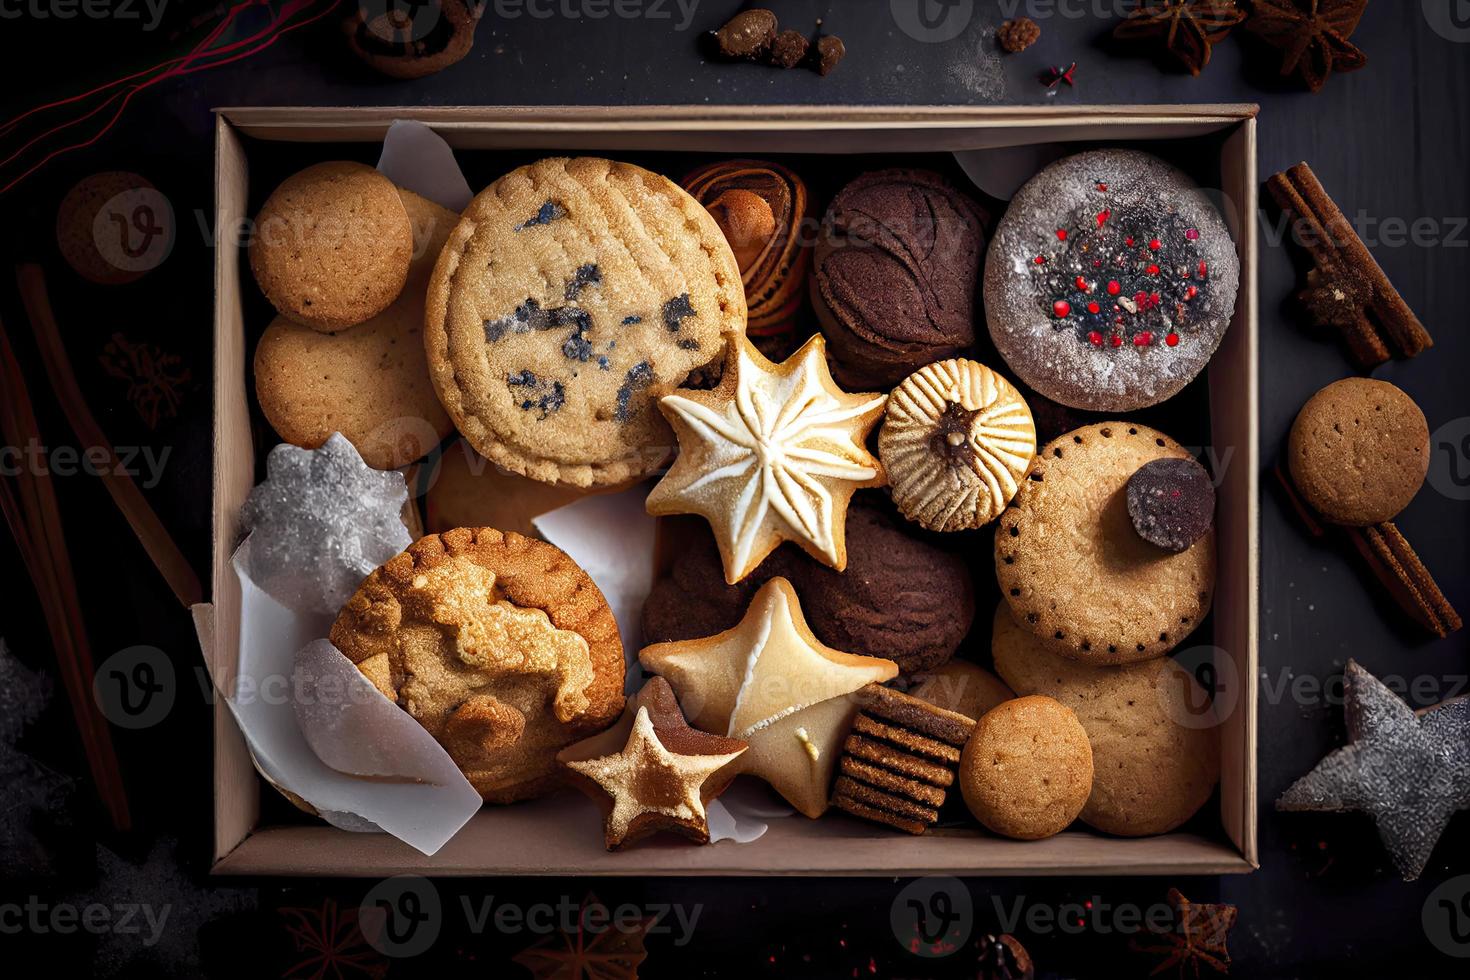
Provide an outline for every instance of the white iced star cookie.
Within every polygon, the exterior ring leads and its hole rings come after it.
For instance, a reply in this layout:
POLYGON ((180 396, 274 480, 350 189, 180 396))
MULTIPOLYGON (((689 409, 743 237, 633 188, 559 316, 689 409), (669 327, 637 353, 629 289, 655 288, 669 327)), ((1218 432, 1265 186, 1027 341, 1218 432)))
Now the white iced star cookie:
POLYGON ((841 744, 860 705, 848 696, 869 683, 882 683, 898 675, 897 665, 888 660, 845 653, 822 645, 812 634, 802 614, 795 591, 787 580, 776 576, 757 592, 739 625, 713 637, 652 645, 641 650, 640 662, 669 681, 693 725, 749 743, 749 749, 731 766, 768 782, 799 811, 813 819, 825 811, 841 744))
POLYGON ((864 448, 865 439, 884 411, 886 394, 847 394, 837 387, 828 370, 822 336, 815 336, 787 361, 774 365, 745 339, 730 343, 721 384, 710 391, 684 390, 661 398, 659 405, 679 438, 680 452, 676 462, 647 499, 648 512, 655 515, 698 514, 710 522, 719 546, 727 582, 733 584, 747 575, 783 541, 793 541, 817 559, 840 571, 846 567, 845 516, 852 494, 860 488, 882 486, 887 480, 881 463, 864 448))

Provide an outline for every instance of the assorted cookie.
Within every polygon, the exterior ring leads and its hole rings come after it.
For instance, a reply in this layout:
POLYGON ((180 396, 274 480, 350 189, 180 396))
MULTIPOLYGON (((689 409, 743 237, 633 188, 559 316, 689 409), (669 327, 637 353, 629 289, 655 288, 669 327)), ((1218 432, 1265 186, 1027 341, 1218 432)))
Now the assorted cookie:
POLYGON ((1217 350, 1234 313, 1240 270, 1234 244, 1217 209, 1188 176, 1158 158, 1138 151, 1110 149, 1082 153, 1057 161, 1028 182, 1011 201, 988 252, 985 273, 985 308, 991 339, 1009 367, 1032 389, 1064 405, 1100 412, 1129 412, 1169 399, 1197 376, 1217 350))
POLYGON ((833 374, 846 388, 889 389, 922 366, 961 354, 973 346, 975 304, 981 256, 984 246, 983 213, 978 204, 939 174, 920 170, 886 170, 863 174, 838 191, 823 218, 813 260, 811 299, 830 348, 833 374))
POLYGON ((956 766, 976 724, 972 718, 940 708, 920 699, 877 684, 870 684, 854 696, 861 709, 854 719, 839 762, 839 774, 833 788, 832 805, 855 816, 913 834, 921 834, 936 823, 948 789, 954 783, 956 766))
POLYGON ((687 527, 665 536, 672 554, 668 573, 656 581, 644 605, 642 619, 643 636, 647 643, 691 639, 724 631, 738 623, 756 590, 775 576, 787 578, 797 593, 814 634, 827 645, 849 652, 893 660, 904 673, 931 670, 947 662, 969 632, 974 616, 974 587, 964 558, 911 534, 909 527, 872 493, 855 496, 847 514, 848 560, 846 571, 838 572, 791 544, 781 546, 738 584, 727 584, 717 546, 706 528, 687 527))
POLYGON ((1215 497, 1213 481, 1202 465, 1192 458, 1165 457, 1153 460, 1138 468, 1128 479, 1125 490, 1129 516, 1138 535, 1146 541, 1170 552, 1183 552, 1210 530, 1214 521, 1215 497))
POLYGON ((1137 469, 1157 459, 1190 459, 1188 451, 1162 433, 1137 423, 1105 422, 1079 428, 1042 448, 1011 506, 1001 516, 995 538, 995 568, 1000 589, 1017 621, 1051 650, 1088 664, 1119 664, 1163 656, 1194 631, 1210 609, 1215 579, 1215 543, 1212 529, 1183 551, 1171 553, 1140 537, 1128 512, 1126 486, 1137 469))
POLYGON ((821 644, 806 624, 795 590, 784 578, 772 579, 756 593, 742 621, 734 628, 711 637, 647 646, 638 655, 643 667, 668 679, 686 713, 700 729, 749 742, 749 749, 737 762, 740 771, 768 781, 796 810, 814 819, 825 811, 838 753, 859 703, 847 697, 869 683, 881 683, 898 675, 893 661, 844 653, 821 644))
POLYGON ((817 336, 781 365, 770 362, 743 336, 732 340, 719 387, 708 391, 686 389, 660 399, 659 407, 673 427, 681 448, 674 464, 647 498, 650 515, 698 514, 708 520, 718 543, 728 584, 740 581, 783 541, 793 541, 818 560, 840 571, 846 567, 845 516, 852 494, 860 488, 881 486, 886 481, 881 463, 866 450, 864 442, 884 411, 886 394, 847 394, 834 383, 828 369, 822 337, 817 336))
POLYGON ((879 442, 879 454, 888 472, 893 498, 906 517, 932 531, 952 531, 978 528, 995 519, 1015 495, 1036 451, 1036 435, 1031 413, 1023 397, 1008 381, 978 362, 954 359, 931 364, 910 375, 891 395, 879 442))
POLYGON ((981 824, 996 834, 1022 840, 1038 840, 1058 834, 1076 821, 1091 793, 1095 766, 1087 733, 1073 711, 1049 696, 1030 695, 1004 702, 979 719, 963 751, 959 766, 961 790, 969 810, 981 824))
POLYGON ((715 219, 678 184, 640 167, 598 158, 552 158, 528 165, 501 177, 471 202, 440 256, 427 296, 426 340, 431 378, 455 426, 481 455, 513 472, 545 482, 585 487, 626 485, 659 469, 673 449, 673 438, 655 403, 704 369, 719 369, 728 342, 743 337, 746 305, 738 264, 715 219))
POLYGON ((956 658, 936 668, 924 670, 910 675, 907 693, 941 708, 977 719, 1001 703, 1016 697, 1015 692, 991 672, 969 661, 956 658))
POLYGON ((609 604, 584 570, 551 544, 496 530, 463 528, 423 538, 372 573, 340 612, 328 638, 389 699, 408 711, 446 750, 487 802, 507 803, 540 795, 556 786, 555 753, 567 744, 610 725, 623 711, 624 655, 609 604))

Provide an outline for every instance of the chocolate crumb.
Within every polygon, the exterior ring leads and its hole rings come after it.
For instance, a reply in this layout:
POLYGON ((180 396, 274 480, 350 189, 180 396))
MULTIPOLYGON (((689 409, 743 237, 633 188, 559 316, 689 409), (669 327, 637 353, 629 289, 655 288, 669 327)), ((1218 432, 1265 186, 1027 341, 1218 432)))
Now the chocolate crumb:
POLYGON ((615 417, 618 422, 627 422, 637 410, 629 410, 633 394, 647 387, 654 380, 651 366, 646 360, 637 364, 627 372, 624 383, 620 387, 616 396, 616 407, 615 417))
POLYGON ((756 8, 740 12, 714 33, 720 55, 730 59, 759 60, 766 55, 776 37, 778 22, 776 15, 768 9, 756 8))
POLYGON ((624 326, 641 323, 643 318, 639 315, 630 315, 623 318, 621 322, 624 326))
POLYGON ((670 332, 677 332, 680 328, 682 319, 696 315, 688 293, 684 293, 670 300, 664 304, 662 311, 663 322, 670 332))
POLYGON ((535 215, 514 227, 514 232, 519 232, 528 227, 549 225, 552 221, 565 217, 567 213, 563 205, 554 201, 548 201, 543 204, 535 215))
POLYGON ((699 345, 698 341, 691 338, 682 339, 677 342, 677 347, 684 350, 695 350, 699 349, 699 345))
POLYGON ((824 77, 834 70, 843 59, 846 53, 845 45, 839 36, 827 35, 818 39, 814 47, 815 57, 815 70, 824 77))
POLYGON ((786 69, 797 67, 808 55, 810 44, 808 38, 799 31, 788 29, 779 33, 772 43, 768 60, 772 65, 786 69))
POLYGON ((565 284, 564 295, 567 300, 575 300, 582 289, 589 285, 601 284, 602 280, 600 269, 595 263, 587 263, 577 268, 572 279, 565 284))
POLYGON ((530 396, 523 399, 520 403, 520 409, 527 411, 539 409, 541 420, 559 410, 565 403, 565 390, 561 382, 538 378, 536 374, 528 369, 518 373, 507 375, 507 388, 528 388, 530 396))

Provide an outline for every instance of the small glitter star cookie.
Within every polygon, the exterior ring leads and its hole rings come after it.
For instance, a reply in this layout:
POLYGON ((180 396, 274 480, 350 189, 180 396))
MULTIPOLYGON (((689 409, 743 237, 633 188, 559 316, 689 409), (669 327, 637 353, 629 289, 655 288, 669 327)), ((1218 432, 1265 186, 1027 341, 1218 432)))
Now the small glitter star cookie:
POLYGON ((735 763, 739 772, 749 773, 768 782, 799 811, 813 819, 825 811, 841 744, 860 705, 848 696, 869 684, 891 680, 899 670, 890 660, 852 655, 826 647, 812 635, 790 582, 778 576, 757 591, 743 620, 733 629, 708 638, 652 645, 640 651, 642 666, 666 678, 677 694, 681 705, 698 728, 749 742, 750 749, 735 763))
POLYGON ((932 531, 953 531, 977 528, 995 519, 1013 497, 1036 451, 1036 432, 1029 407, 1014 386, 986 366, 970 360, 954 359, 931 364, 908 376, 891 395, 879 441, 879 453, 889 476, 894 501, 908 518, 932 531))
POLYGON ((774 365, 743 337, 730 347, 720 386, 711 391, 683 390, 661 399, 659 406, 677 434, 681 454, 647 499, 647 510, 652 515, 696 514, 708 519, 716 535, 728 584, 740 581, 783 541, 793 541, 814 557, 841 572, 846 566, 845 517, 851 496, 857 489, 885 484, 883 465, 866 450, 864 440, 883 412, 888 397, 882 394, 847 394, 835 385, 828 370, 823 339, 816 335, 785 362, 774 365))
POLYGON ((1283 811, 1360 812, 1373 817, 1381 840, 1405 881, 1417 880, 1426 866, 1435 846, 1454 813, 1470 808, 1470 698, 1456 698, 1416 712, 1388 687, 1351 659, 1345 669, 1344 706, 1348 744, 1329 753, 1312 772, 1298 780, 1277 800, 1276 808, 1283 811))
POLYGON ((720 364, 729 338, 744 333, 747 302, 736 258, 715 220, 694 198, 670 180, 634 165, 595 158, 553 158, 539 161, 502 176, 471 202, 440 256, 427 296, 425 337, 430 373, 440 399, 461 434, 489 461, 541 482, 584 487, 619 487, 651 474, 666 462, 674 443, 655 402, 703 370, 720 364))
POLYGON ((1078 154, 1056 162, 1029 181, 1013 199, 997 231, 986 260, 984 296, 989 331, 999 353, 1022 381, 1042 395, 1071 408, 1110 412, 1134 411, 1169 399, 1198 375, 1216 351, 1233 316, 1239 284, 1239 262, 1234 244, 1217 209, 1188 176, 1158 158, 1137 151, 1103 150, 1078 154))
POLYGON ((735 772, 726 767, 749 748, 744 741, 707 734, 689 726, 666 679, 654 676, 630 702, 620 722, 611 729, 561 750, 556 756, 570 782, 596 800, 604 811, 607 848, 613 850, 662 830, 676 831, 702 844, 710 841, 705 805, 727 787, 735 772))

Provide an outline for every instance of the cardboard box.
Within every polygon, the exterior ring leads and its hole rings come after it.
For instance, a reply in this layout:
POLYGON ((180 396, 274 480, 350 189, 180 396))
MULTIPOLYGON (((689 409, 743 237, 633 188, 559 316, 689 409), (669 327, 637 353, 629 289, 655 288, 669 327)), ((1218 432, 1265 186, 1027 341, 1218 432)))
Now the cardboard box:
POLYGON ((1219 831, 1211 837, 1180 833, 1141 839, 1116 839, 1077 830, 1040 842, 1010 842, 967 829, 936 830, 915 839, 845 818, 778 820, 756 844, 703 847, 656 840, 624 853, 605 852, 596 809, 561 797, 482 811, 436 855, 428 858, 386 835, 351 834, 320 823, 261 827, 261 783, 228 709, 217 705, 214 718, 215 866, 218 874, 351 875, 625 875, 1208 874, 1246 872, 1256 868, 1256 713, 1258 522, 1256 222, 1257 188, 1254 105, 1154 107, 1017 107, 235 108, 218 110, 216 133, 215 455, 214 459, 212 605, 197 609, 205 653, 222 679, 232 678, 238 652, 240 591, 229 560, 239 538, 238 512, 256 477, 243 291, 238 230, 248 216, 250 157, 245 140, 301 142, 380 142, 394 118, 427 122, 457 149, 601 153, 676 151, 739 155, 770 153, 867 154, 933 152, 1058 142, 1197 141, 1202 153, 1218 154, 1218 176, 1243 267, 1234 323, 1208 370, 1212 445, 1233 452, 1219 491, 1217 586, 1212 636, 1195 639, 1230 652, 1239 679, 1238 702, 1220 727, 1222 754, 1219 831))

